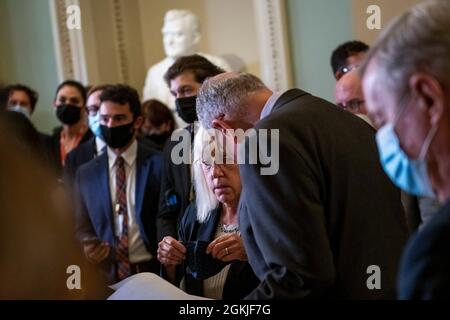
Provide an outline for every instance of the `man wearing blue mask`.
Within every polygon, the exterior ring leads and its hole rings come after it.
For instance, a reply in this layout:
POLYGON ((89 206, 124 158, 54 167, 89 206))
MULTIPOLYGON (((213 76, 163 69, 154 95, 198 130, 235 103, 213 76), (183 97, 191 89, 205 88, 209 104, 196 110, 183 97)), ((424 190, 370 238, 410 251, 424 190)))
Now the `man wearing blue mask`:
POLYGON ((63 177, 66 187, 71 188, 77 170, 81 165, 90 161, 102 153, 105 149, 106 143, 105 143, 100 130, 100 115, 98 111, 100 106, 100 100, 99 98, 101 94, 109 85, 94 86, 88 93, 87 106, 89 125, 90 129, 95 136, 81 144, 67 155, 65 164, 63 177))
MULTIPOLYGON (((25 116, 31 124, 31 119, 30 119, 34 112, 39 98, 39 94, 31 88, 22 84, 13 84, 15 85, 10 85, 1 90, 0 95, 0 104, 5 104, 5 110, 16 112, 25 116)), ((44 144, 44 142, 48 137, 48 135, 44 133, 38 132, 40 143, 44 144)))
POLYGON ((38 100, 38 96, 37 92, 26 86, 19 84, 7 86, 4 90, 7 104, 6 109, 10 111, 15 111, 20 113, 24 115, 28 118, 30 118, 35 109, 38 100))
POLYGON ((443 205, 426 226, 412 238, 405 250, 401 265, 398 286, 399 298, 404 299, 450 299, 450 256, 449 252, 450 242, 450 65, 450 2, 434 0, 422 3, 410 9, 390 25, 370 51, 366 62, 360 71, 363 77, 363 87, 369 116, 380 129, 376 136, 382 165, 387 173, 396 185, 414 195, 436 197, 443 205))

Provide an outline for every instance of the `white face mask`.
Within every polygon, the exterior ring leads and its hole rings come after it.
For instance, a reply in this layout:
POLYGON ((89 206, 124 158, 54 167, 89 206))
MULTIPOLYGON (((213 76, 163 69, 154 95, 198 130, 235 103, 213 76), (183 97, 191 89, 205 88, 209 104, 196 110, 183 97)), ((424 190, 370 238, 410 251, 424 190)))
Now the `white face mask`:
POLYGON ((20 113, 27 117, 29 119, 31 116, 30 112, 28 108, 17 104, 18 105, 9 106, 8 109, 10 111, 12 111, 20 113))

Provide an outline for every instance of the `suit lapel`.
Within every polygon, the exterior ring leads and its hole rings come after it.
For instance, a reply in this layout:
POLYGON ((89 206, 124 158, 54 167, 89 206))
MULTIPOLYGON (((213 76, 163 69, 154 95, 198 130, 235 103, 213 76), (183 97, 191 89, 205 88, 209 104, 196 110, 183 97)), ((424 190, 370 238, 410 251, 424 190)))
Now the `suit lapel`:
POLYGON ((221 211, 222 207, 220 204, 218 208, 217 208, 212 211, 210 216, 206 223, 200 224, 198 234, 202 236, 202 238, 206 241, 213 241, 220 221, 221 211))
POLYGON ((135 190, 136 208, 136 213, 137 221, 142 221, 141 217, 146 187, 146 183, 147 183, 151 165, 150 164, 148 158, 148 153, 138 142, 138 147, 136 161, 136 186, 135 190))
POLYGON ((109 174, 109 168, 107 152, 105 152, 99 157, 95 159, 97 165, 97 169, 98 175, 96 175, 97 183, 97 188, 98 192, 94 195, 99 197, 102 204, 103 209, 103 213, 109 224, 111 229, 111 233, 114 240, 114 229, 115 231, 114 223, 114 219, 111 201, 110 187, 109 174))
POLYGON ((91 158, 89 159, 94 159, 97 155, 96 145, 96 141, 95 137, 93 137, 90 142, 89 155, 87 155, 91 158))

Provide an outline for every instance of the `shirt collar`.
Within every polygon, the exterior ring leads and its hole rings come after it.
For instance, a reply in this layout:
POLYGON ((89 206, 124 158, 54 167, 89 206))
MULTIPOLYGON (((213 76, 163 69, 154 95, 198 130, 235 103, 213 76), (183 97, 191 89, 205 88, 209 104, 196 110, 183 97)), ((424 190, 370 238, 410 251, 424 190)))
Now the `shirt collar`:
MULTIPOLYGON (((132 144, 128 147, 128 149, 124 151, 121 155, 127 165, 131 167, 134 163, 136 161, 137 153, 137 140, 135 139, 132 144)), ((113 150, 109 147, 108 146, 107 151, 109 163, 109 168, 110 170, 114 167, 117 156, 113 150)))
POLYGON ((102 138, 96 137, 95 140, 97 155, 101 155, 102 154, 102 150, 106 147, 106 143, 101 139, 102 138))
POLYGON ((272 111, 274 106, 278 99, 282 94, 283 93, 275 92, 269 98, 263 108, 261 112, 260 119, 262 119, 268 116, 272 111))

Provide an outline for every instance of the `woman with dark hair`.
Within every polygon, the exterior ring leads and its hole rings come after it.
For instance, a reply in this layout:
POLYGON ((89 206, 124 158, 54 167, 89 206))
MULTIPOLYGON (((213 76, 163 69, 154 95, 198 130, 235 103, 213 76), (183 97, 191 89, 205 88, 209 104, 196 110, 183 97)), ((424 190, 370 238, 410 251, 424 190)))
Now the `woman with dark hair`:
POLYGON ((141 128, 141 137, 146 139, 148 143, 158 150, 162 150, 166 142, 170 137, 176 127, 173 114, 167 106, 159 101, 154 99, 146 100, 142 105, 142 113, 144 117, 144 123, 141 128))
POLYGON ((55 128, 52 135, 46 139, 46 146, 49 156, 50 165, 54 168, 55 173, 59 179, 61 177, 66 155, 81 143, 86 141, 93 136, 88 126, 88 116, 86 108, 86 92, 84 87, 80 82, 69 80, 60 84, 56 91, 54 105, 56 111, 56 115, 62 126, 55 128))

